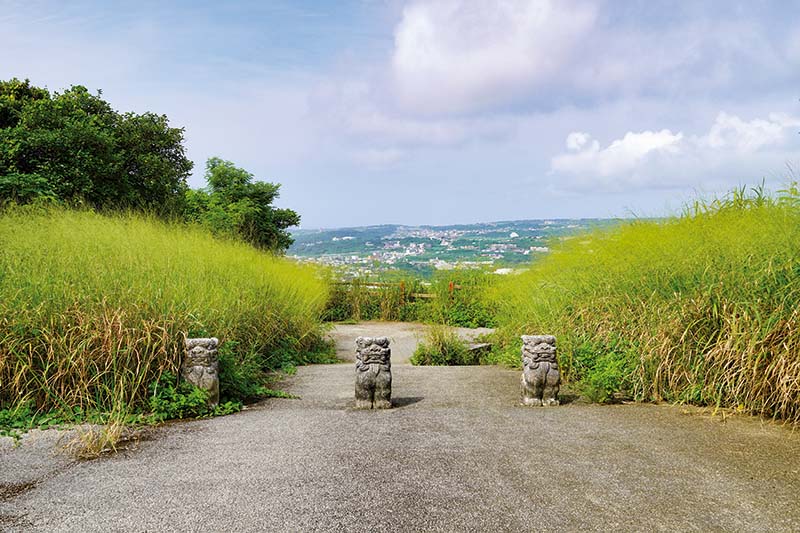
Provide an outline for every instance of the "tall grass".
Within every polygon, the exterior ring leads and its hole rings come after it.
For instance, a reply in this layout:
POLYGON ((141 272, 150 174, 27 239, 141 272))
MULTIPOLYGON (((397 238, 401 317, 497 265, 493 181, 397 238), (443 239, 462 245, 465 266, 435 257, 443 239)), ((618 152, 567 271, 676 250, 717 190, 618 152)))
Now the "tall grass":
POLYGON ((483 270, 454 270, 435 273, 431 281, 425 283, 421 278, 407 277, 386 283, 381 279, 356 278, 347 283, 335 283, 324 316, 326 320, 333 321, 359 320, 416 321, 466 327, 494 326, 494 310, 487 305, 486 292, 498 277, 483 270))
POLYGON ((613 230, 595 232, 572 239, 523 274, 504 281, 492 296, 499 309, 504 349, 498 360, 517 365, 519 333, 551 333, 557 335, 564 377, 580 383, 600 399, 622 392, 639 400, 665 400, 736 408, 758 414, 800 422, 800 211, 791 188, 778 198, 767 197, 760 189, 749 195, 743 189, 709 203, 697 202, 680 216, 662 221, 633 222, 613 230))
MULTIPOLYGON (((415 299, 413 294, 425 291, 420 279, 406 278, 396 282, 384 283, 362 277, 354 279, 347 283, 332 282, 333 287, 323 316, 327 321, 370 320, 399 321, 413 321, 420 320, 424 312, 425 303, 415 299)), ((336 273, 328 273, 334 279, 336 273)))
POLYGON ((320 316, 328 296, 328 287, 315 270, 260 252, 245 244, 216 240, 200 230, 165 223, 138 215, 105 216, 85 211, 13 208, 0 213, 0 409, 31 403, 39 410, 68 409, 118 411, 124 406, 146 405, 148 386, 166 373, 177 374, 185 336, 214 335, 236 347, 225 363, 234 374, 239 364, 272 369, 288 362, 301 362, 320 340, 320 316))
POLYGON ((459 269, 448 271, 442 271, 434 274, 431 286, 431 291, 435 296, 428 311, 428 321, 438 324, 473 328, 482 327, 491 327, 495 325, 495 309, 487 303, 486 294, 497 281, 499 276, 485 270, 459 269))
POLYGON ((411 364, 418 365, 449 366, 460 365, 478 365, 480 361, 478 354, 470 350, 466 341, 462 340, 452 328, 442 325, 432 325, 428 330, 424 338, 418 345, 410 359, 411 364))

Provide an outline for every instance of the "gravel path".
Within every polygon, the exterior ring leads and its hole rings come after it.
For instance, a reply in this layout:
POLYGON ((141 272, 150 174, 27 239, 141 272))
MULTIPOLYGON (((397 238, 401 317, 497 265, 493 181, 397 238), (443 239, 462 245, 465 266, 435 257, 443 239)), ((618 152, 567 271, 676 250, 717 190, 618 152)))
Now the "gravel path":
POLYGON ((38 482, 0 495, 0 529, 54 531, 642 531, 800 531, 800 433, 748 417, 712 418, 695 409, 647 405, 596 406, 573 403, 556 408, 517 407, 519 373, 495 367, 420 368, 400 363, 416 329, 407 325, 362 325, 338 327, 334 332, 344 355, 350 356, 353 334, 387 334, 393 337, 394 410, 352 411, 353 370, 350 364, 301 367, 286 385, 300 400, 271 399, 234 416, 168 425, 133 449, 105 459, 73 464, 63 459, 42 465, 47 438, 40 431, 18 448, 0 447, 0 480, 8 486, 34 474, 38 482))

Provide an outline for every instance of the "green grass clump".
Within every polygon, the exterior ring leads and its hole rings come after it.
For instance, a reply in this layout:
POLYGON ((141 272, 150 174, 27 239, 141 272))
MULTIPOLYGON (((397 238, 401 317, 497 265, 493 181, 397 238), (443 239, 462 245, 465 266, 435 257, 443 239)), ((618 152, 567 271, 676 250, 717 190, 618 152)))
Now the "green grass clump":
POLYGON ((426 320, 433 323, 472 328, 495 326, 495 311, 492 306, 487 303, 486 293, 495 285, 499 277, 485 270, 469 269, 458 269, 460 270, 442 271, 434 274, 430 290, 435 296, 427 310, 426 320))
POLYGON ((609 231, 599 231, 568 240, 548 257, 532 265, 531 271, 506 279, 493 294, 493 303, 499 307, 502 349, 494 355, 500 363, 519 364, 519 333, 546 333, 558 336, 560 365, 565 379, 582 384, 594 399, 603 400, 620 393, 641 400, 665 400, 734 408, 796 422, 800 422, 800 210, 791 188, 777 199, 766 196, 760 189, 749 195, 742 189, 711 203, 697 203, 681 216, 661 221, 636 221, 609 231))
POLYGON ((435 273, 430 282, 423 282, 422 278, 404 277, 396 280, 391 277, 378 279, 356 278, 347 283, 334 283, 324 315, 325 320, 339 322, 369 320, 420 322, 466 327, 490 327, 495 325, 494 310, 487 304, 486 293, 498 277, 483 270, 454 270, 435 273))
POLYGON ((441 325, 434 325, 429 328, 423 341, 419 343, 409 361, 414 365, 452 366, 457 365, 474 365, 480 362, 474 353, 469 350, 467 345, 452 328, 441 325))
POLYGON ((198 229, 165 223, 139 215, 104 216, 93 212, 38 208, 10 208, 0 213, 0 409, 19 414, 18 405, 44 414, 56 410, 75 412, 127 412, 147 410, 153 395, 149 387, 168 374, 177 375, 185 336, 215 336, 225 343, 221 352, 221 393, 223 401, 240 401, 256 394, 265 371, 313 361, 327 352, 321 340, 320 317, 328 296, 328 287, 316 270, 257 250, 245 244, 216 239, 198 229))
MULTIPOLYGON (((421 310, 426 302, 414 300, 413 294, 425 291, 420 279, 404 278, 397 281, 387 282, 383 279, 375 280, 363 277, 353 279, 347 284, 332 282, 332 290, 323 316, 325 320, 337 322, 371 320, 400 321, 416 321, 421 319, 421 310)), ((329 274, 333 280, 334 273, 329 274)))

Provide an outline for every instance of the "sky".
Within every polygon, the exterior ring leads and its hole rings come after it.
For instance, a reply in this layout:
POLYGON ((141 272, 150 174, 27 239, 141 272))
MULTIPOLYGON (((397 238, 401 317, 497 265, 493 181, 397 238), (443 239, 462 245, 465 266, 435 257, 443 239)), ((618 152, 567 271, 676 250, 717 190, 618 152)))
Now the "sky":
POLYGON ((187 155, 196 164, 189 185, 204 187, 204 161, 214 156, 229 160, 263 180, 282 184, 278 206, 296 209, 305 228, 392 224, 449 224, 521 219, 659 216, 675 213, 688 201, 763 182, 774 191, 800 175, 800 2, 751 0, 741 1, 438 0, 235 1, 0 1, 0 79, 21 78, 56 92, 78 84, 101 93, 119 111, 166 113, 172 126, 185 128, 187 155))

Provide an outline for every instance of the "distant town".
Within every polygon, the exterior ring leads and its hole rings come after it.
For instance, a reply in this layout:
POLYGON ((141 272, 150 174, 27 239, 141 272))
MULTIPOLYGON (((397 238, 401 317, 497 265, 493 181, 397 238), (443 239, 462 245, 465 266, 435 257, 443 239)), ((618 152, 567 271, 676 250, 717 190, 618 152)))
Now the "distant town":
POLYGON ((314 262, 335 267, 342 277, 375 276, 391 271, 409 271, 426 277, 435 271, 462 268, 483 268, 501 275, 524 269, 535 259, 549 252, 552 245, 581 231, 613 224, 618 220, 596 219, 570 219, 566 220, 527 220, 447 226, 414 226, 386 225, 349 228, 312 230, 302 229, 293 232, 295 242, 287 254, 301 261, 314 262))

